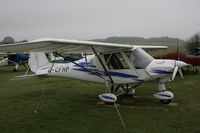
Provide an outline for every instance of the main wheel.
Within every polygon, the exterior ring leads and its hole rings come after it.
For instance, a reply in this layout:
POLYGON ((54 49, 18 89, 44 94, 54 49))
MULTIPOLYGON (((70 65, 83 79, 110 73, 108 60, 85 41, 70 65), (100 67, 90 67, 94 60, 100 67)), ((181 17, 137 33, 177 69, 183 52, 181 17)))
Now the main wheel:
POLYGON ((12 72, 13 70, 13 72, 17 72, 17 69, 13 68, 12 72))
POLYGON ((164 104, 168 104, 173 100, 171 99, 160 99, 160 102, 164 104))
POLYGON ((106 106, 107 105, 112 105, 113 107, 114 103, 110 102, 104 102, 106 106))

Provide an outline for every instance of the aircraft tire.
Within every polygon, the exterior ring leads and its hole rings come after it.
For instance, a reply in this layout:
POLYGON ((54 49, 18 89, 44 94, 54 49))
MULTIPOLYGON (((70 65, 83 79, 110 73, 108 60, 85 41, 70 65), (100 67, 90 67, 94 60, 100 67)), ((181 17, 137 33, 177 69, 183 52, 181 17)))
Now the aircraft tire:
POLYGON ((173 100, 171 99, 160 99, 160 102, 164 104, 168 104, 173 100))
POLYGON ((104 101, 105 105, 109 105, 113 106, 115 104, 110 102, 105 102, 104 101))
POLYGON ((18 72, 17 71, 14 67, 12 71, 14 72, 18 72))

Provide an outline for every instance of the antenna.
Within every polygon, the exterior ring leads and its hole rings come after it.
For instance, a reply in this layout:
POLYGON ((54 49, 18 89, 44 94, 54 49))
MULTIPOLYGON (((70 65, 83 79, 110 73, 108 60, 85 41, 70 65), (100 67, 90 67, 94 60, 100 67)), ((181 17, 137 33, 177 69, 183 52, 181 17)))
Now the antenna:
POLYGON ((177 36, 177 52, 176 50, 177 55, 177 59, 179 62, 179 43, 178 34, 177 36))

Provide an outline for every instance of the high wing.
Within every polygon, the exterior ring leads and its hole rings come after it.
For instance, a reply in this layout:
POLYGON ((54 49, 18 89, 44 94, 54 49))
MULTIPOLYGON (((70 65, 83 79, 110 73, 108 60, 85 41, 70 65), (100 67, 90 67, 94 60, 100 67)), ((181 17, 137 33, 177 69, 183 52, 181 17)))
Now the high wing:
POLYGON ((47 38, 43 38, 45 39, 40 39, 28 42, 0 45, 0 52, 8 52, 6 51, 19 52, 21 51, 26 52, 34 52, 38 51, 51 52, 61 51, 73 53, 88 52, 94 53, 93 52, 91 48, 94 47, 99 53, 110 52, 126 50, 131 50, 137 48, 154 49, 158 49, 169 48, 166 46, 154 46, 134 45, 120 44, 110 43, 106 43, 87 41, 70 40, 64 39, 59 39, 47 38))
MULTIPOLYGON (((7 55, 7 53, 0 52, 0 57, 3 56, 7 55)), ((0 44, 0 46, 1 46, 1 45, 0 44)))

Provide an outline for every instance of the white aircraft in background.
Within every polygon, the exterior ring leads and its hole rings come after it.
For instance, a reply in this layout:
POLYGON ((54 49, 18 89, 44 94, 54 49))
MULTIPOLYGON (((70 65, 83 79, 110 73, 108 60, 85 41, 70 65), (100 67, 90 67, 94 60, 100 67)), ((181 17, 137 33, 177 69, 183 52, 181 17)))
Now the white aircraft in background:
MULTIPOLYGON (((190 65, 181 61, 173 60, 159 59, 155 59, 150 55, 142 49, 157 49, 168 48, 165 46, 145 46, 107 43, 94 42, 88 41, 83 41, 60 39, 55 39, 47 38, 28 42, 11 44, 1 45, 0 48, 0 52, 5 52, 10 51, 15 52, 22 51, 26 52, 30 52, 29 64, 30 70, 36 74, 33 75, 40 76, 57 76, 89 81, 93 82, 104 83, 108 86, 108 92, 100 95, 99 96, 100 99, 106 102, 117 102, 117 97, 121 94, 131 94, 135 93, 134 88, 146 81, 152 80, 156 80, 158 84, 158 92, 153 95, 163 103, 169 104, 174 97, 172 92, 166 90, 165 83, 174 80, 174 79, 178 71, 182 77, 181 68, 190 65), (75 61, 69 59, 70 63, 61 63, 49 62, 45 54, 46 53, 53 53, 59 55, 57 52, 78 53, 86 53, 83 58, 75 61), (119 89, 123 90, 119 95, 117 93, 119 89), (128 86, 130 85, 135 85, 132 87, 128 86)), ((27 76, 34 76, 32 75, 24 75, 27 76)))

